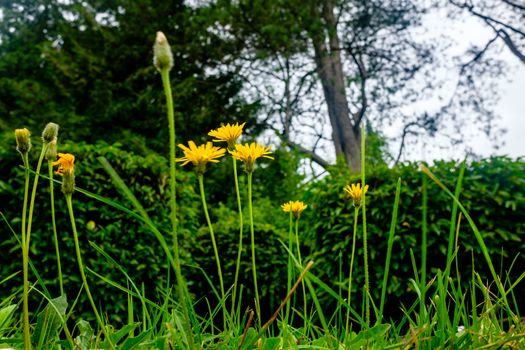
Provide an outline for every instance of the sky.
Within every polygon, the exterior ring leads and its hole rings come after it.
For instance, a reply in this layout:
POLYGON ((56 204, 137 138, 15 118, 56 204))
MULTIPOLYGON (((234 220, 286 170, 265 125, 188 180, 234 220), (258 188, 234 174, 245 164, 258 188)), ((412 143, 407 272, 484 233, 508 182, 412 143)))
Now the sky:
MULTIPOLYGON (((497 83, 497 88, 500 98, 494 108, 495 114, 501 118, 496 125, 506 130, 505 134, 499 138, 499 146, 497 150, 485 135, 472 126, 466 130, 465 144, 453 147, 439 147, 447 144, 446 140, 438 138, 428 141, 426 145, 421 145, 405 155, 402 159, 407 160, 431 161, 437 159, 463 159, 466 153, 465 149, 470 148, 477 154, 483 157, 488 157, 492 155, 505 155, 515 158, 525 156, 525 67, 504 45, 500 44, 498 52, 498 46, 494 47, 500 58, 504 59, 507 64, 507 75, 501 78, 497 83)), ((431 28, 430 32, 435 34, 445 33, 454 38, 455 44, 448 49, 453 53, 463 53, 471 44, 482 46, 493 36, 493 32, 475 18, 467 16, 462 17, 462 21, 448 19, 444 13, 432 13, 426 19, 424 25, 427 29, 431 28)), ((393 129, 385 133, 391 135, 393 129)))

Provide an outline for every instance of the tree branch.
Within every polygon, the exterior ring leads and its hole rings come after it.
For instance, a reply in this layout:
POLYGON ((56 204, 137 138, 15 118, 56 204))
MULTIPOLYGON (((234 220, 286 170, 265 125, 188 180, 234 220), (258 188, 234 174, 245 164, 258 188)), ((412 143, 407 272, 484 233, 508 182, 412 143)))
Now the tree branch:
POLYGON ((518 4, 512 1, 508 0, 500 0, 503 2, 511 6, 521 10, 525 11, 525 5, 518 4))
POLYGON ((524 64, 525 64, 525 56, 518 48, 514 43, 508 34, 508 33, 502 29, 498 31, 499 38, 500 36, 506 45, 515 56, 524 64))

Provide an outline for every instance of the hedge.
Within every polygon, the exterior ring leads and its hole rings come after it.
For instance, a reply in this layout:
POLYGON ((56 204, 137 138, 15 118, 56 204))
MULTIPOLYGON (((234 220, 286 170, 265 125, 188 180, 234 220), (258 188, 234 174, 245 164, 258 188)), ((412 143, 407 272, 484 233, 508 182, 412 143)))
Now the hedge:
MULTIPOLYGON (((422 226, 422 194, 421 190, 423 174, 416 163, 406 163, 393 168, 379 167, 372 169, 367 173, 366 180, 370 187, 367 196, 367 225, 371 290, 374 300, 378 303, 385 264, 386 252, 397 179, 402 178, 400 202, 387 294, 386 317, 399 315, 401 304, 408 306, 417 298, 409 280, 414 277, 410 254, 412 250, 419 270, 420 265, 422 226)), ((495 157, 487 159, 469 162, 465 172, 460 200, 469 212, 481 232, 490 254, 503 279, 508 275, 513 282, 525 269, 524 257, 519 255, 525 248, 525 162, 504 157, 495 157)), ((336 170, 322 180, 311 184, 307 190, 304 199, 310 206, 302 218, 304 248, 309 250, 310 257, 317 262, 312 270, 337 291, 340 286, 346 290, 352 242, 353 224, 353 204, 345 198, 343 187, 349 183, 360 182, 360 177, 341 170, 336 170), (342 270, 343 282, 339 277, 340 260, 342 270)), ((431 277, 436 275, 438 269, 445 270, 452 202, 442 189, 428 180, 428 216, 427 269, 431 277)), ((470 280, 473 267, 490 285, 492 280, 486 263, 472 231, 464 217, 460 225, 458 258, 460 273, 464 282, 470 280)), ((439 161, 429 168, 454 192, 459 169, 459 163, 439 161)), ((353 289, 359 290, 359 299, 364 284, 362 232, 360 224, 356 241, 358 256, 355 263, 353 289)), ((518 305, 524 305, 525 295, 519 285, 515 290, 518 305)), ((336 308, 331 298, 323 294, 323 306, 336 308)), ((356 307, 362 302, 358 300, 356 307)))

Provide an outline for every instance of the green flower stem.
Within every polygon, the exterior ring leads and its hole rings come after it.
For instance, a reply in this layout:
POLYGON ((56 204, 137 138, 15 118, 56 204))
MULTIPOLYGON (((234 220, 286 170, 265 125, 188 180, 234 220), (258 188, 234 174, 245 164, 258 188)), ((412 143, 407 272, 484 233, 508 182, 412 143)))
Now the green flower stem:
POLYGON ((26 240, 26 247, 29 252, 30 242, 30 237, 32 225, 32 220, 34 208, 34 204, 36 196, 36 191, 37 191, 39 176, 40 172, 42 163, 48 147, 48 144, 44 144, 40 155, 38 161, 34 180, 31 197, 29 208, 29 214, 27 223, 26 240))
MULTIPOLYGON (((288 251, 289 257, 288 255, 287 274, 287 291, 290 291, 291 287, 293 264, 292 260, 293 250, 293 213, 290 209, 289 216, 289 224, 288 247, 288 251)), ((291 303, 286 303, 285 320, 285 324, 288 324, 290 311, 291 303)))
POLYGON ((362 197, 362 210, 363 232, 364 265, 365 275, 365 318, 367 329, 370 325, 370 301, 369 278, 368 259, 367 238, 366 215, 366 194, 364 190, 366 182, 365 181, 365 138, 366 138, 364 126, 362 126, 361 131, 361 177, 362 183, 361 185, 363 190, 362 197))
POLYGON ((210 232, 214 253, 216 261, 218 274, 220 283, 221 293, 221 297, 223 305, 222 310, 223 308, 223 321, 225 327, 226 321, 226 310, 225 297, 224 286, 221 267, 219 255, 216 242, 212 224, 210 218, 207 206, 204 189, 203 178, 203 173, 198 174, 199 187, 201 195, 202 203, 204 212, 210 232))
POLYGON ((175 266, 175 272, 177 283, 177 289, 182 306, 181 307, 184 319, 184 326, 187 338, 188 345, 190 349, 194 349, 193 333, 190 319, 189 310, 193 306, 187 301, 186 285, 182 275, 181 269, 177 228, 176 205, 176 178, 175 147, 176 140, 175 131, 175 125, 172 94, 169 73, 169 69, 166 68, 161 70, 161 77, 166 98, 167 115, 169 126, 169 142, 170 154, 169 158, 170 170, 170 200, 172 231, 172 235, 174 250, 175 266))
POLYGON ((175 135, 175 126, 172 94, 169 76, 169 70, 165 69, 161 71, 161 76, 166 97, 167 111, 169 126, 169 133, 170 137, 169 142, 170 153, 169 157, 170 169, 170 201, 171 213, 170 217, 172 225, 172 232, 175 256, 176 268, 180 270, 180 263, 178 239, 177 229, 176 206, 176 183, 175 146, 176 142, 175 135))
POLYGON ((29 181, 30 175, 29 170, 28 153, 22 154, 22 158, 25 169, 25 179, 24 194, 22 214, 22 222, 21 233, 22 237, 21 241, 22 249, 23 277, 23 330, 24 350, 28 350, 31 349, 29 321, 28 295, 29 291, 28 273, 29 266, 28 252, 26 238, 26 220, 29 186, 29 181))
POLYGON ((359 207, 354 207, 354 224, 353 228, 352 249, 351 254, 350 267, 348 283, 348 295, 347 299, 349 307, 347 311, 346 319, 345 332, 347 336, 349 332, 350 306, 351 302, 352 280, 355 251, 356 246, 357 226, 359 207))
MULTIPOLYGON (((303 294, 303 312, 304 328, 306 332, 307 320, 307 308, 306 291, 304 279, 301 279, 301 283, 303 294)), ((295 221, 295 234, 297 250, 299 265, 302 266, 302 260, 300 251, 299 230, 299 216, 295 221)))
POLYGON ((234 176, 235 185, 237 200, 239 216, 239 239, 237 259, 236 266, 233 291, 232 298, 232 316, 234 313, 235 308, 238 286, 238 278, 240 269, 240 265, 242 253, 243 243, 243 219, 241 201, 238 178, 237 167, 237 163, 236 159, 232 157, 234 176))
POLYGON ((251 246, 252 260, 252 268, 254 284, 255 294, 256 299, 255 300, 257 317, 259 326, 261 329, 261 322, 260 301, 257 282, 256 263, 255 247, 254 230, 253 210, 252 205, 252 172, 247 172, 248 184, 248 206, 250 221, 251 246))
POLYGON ((78 237, 74 215, 73 211, 72 200, 72 194, 67 194, 65 195, 72 228, 74 239, 77 260, 83 284, 85 290, 94 312, 97 322, 110 346, 113 349, 115 349, 110 336, 104 324, 95 304, 91 293, 89 287, 85 273, 81 255, 78 237))
POLYGON ((53 160, 48 160, 49 178, 50 182, 49 186, 50 198, 51 211, 52 223, 53 235, 55 247, 57 261, 58 275, 59 279, 60 295, 64 295, 63 282, 63 278, 61 266, 61 262, 56 224, 55 212, 54 197, 53 171, 53 160))
POLYGON ((427 177, 423 174, 422 195, 422 228, 421 235, 422 233, 421 250, 421 283, 420 290, 421 288, 420 311, 420 319, 422 322, 426 322, 426 304, 425 306, 426 298, 426 268, 427 246, 427 230, 428 232, 427 223, 427 206, 428 200, 427 181, 427 177))

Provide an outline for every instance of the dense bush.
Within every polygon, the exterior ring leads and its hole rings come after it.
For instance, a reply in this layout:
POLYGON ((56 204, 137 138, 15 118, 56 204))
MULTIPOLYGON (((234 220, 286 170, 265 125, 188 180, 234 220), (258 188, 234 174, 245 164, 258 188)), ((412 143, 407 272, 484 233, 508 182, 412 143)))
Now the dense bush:
MULTIPOLYGON (((378 167, 369 171, 366 180, 370 187, 367 197, 367 217, 370 278, 372 295, 378 302, 384 269, 388 238, 397 179, 402 178, 401 197, 387 293, 386 317, 400 314, 400 302, 409 305, 417 297, 409 282, 414 275, 409 251, 414 251, 416 262, 420 268, 422 220, 422 174, 414 162, 392 168, 378 167)), ((500 268, 504 279, 514 258, 518 256, 509 276, 514 279, 525 270, 525 260, 519 254, 525 247, 525 182, 523 178, 525 164, 522 160, 513 161, 504 157, 494 157, 486 160, 471 162, 466 169, 460 200, 469 212, 482 234, 495 265, 500 268)), ((347 284, 349 262, 351 253, 353 226, 353 208, 351 202, 346 199, 342 188, 347 184, 360 181, 359 176, 350 176, 346 171, 334 170, 329 176, 309 186, 304 199, 310 206, 304 214, 303 220, 305 249, 310 248, 310 257, 316 261, 313 271, 337 291, 339 279, 340 253, 342 258, 343 290, 347 284)), ((432 276, 440 269, 445 269, 452 201, 440 188, 429 180, 428 191, 428 270, 432 276)), ((467 221, 463 219, 460 227, 458 256, 460 272, 465 277, 471 276, 473 267, 490 284, 491 278, 487 265, 467 221)), ((361 301, 361 292, 364 282, 362 233, 359 225, 357 247, 358 256, 355 264, 353 289, 359 290, 353 305, 359 309, 361 301)), ((460 166, 454 162, 437 162, 431 169, 453 192, 460 166)), ((515 290, 518 300, 524 301, 525 296, 519 287, 515 290)), ((325 295, 322 304, 329 308, 331 299, 325 295)))
MULTIPOLYGON (((133 277, 138 285, 144 283, 146 295, 157 298, 155 287, 166 283, 167 269, 166 257, 157 240, 146 227, 126 213, 77 192, 73 196, 73 204, 85 265, 100 274, 124 286, 128 284, 122 274, 112 266, 89 245, 89 241, 95 243, 111 256, 133 277)), ((165 158, 155 153, 139 156, 123 151, 121 144, 110 145, 100 142, 94 145, 88 145, 83 143, 59 145, 59 151, 73 153, 76 158, 76 186, 93 192, 131 208, 131 203, 119 193, 96 158, 104 155, 141 202, 168 241, 171 242, 168 200, 168 164, 165 158)), ((36 201, 32 232, 30 257, 53 297, 59 295, 55 253, 49 200, 48 181, 41 177, 36 201)), ((15 231, 19 234, 23 189, 23 174, 20 157, 14 149, 12 133, 3 139, 0 156, 5 169, 0 180, 0 192, 1 210, 15 231)), ((71 227, 63 195, 58 184, 55 191, 56 215, 66 293, 70 302, 77 296, 81 283, 75 256, 71 227)), ((181 220, 180 229, 183 235, 188 236, 198 228, 199 202, 192 185, 194 173, 178 172, 178 201, 181 220)), ((126 316, 126 298, 114 288, 92 275, 87 275, 91 282, 94 296, 117 323, 126 316)), ((10 234, 4 222, 1 246, 4 252, 0 258, 0 272, 3 277, 21 270, 21 251, 14 235, 10 234)), ((1 289, 2 299, 21 287, 22 274, 4 284, 1 289)), ((83 292, 75 315, 91 311, 83 292)), ((37 157, 40 149, 36 138, 34 150, 30 152, 32 158, 37 157)), ((29 161, 35 167, 36 158, 29 161)), ((47 175, 47 163, 43 171, 47 175)), ((187 255, 182 258, 187 262, 187 255)))

